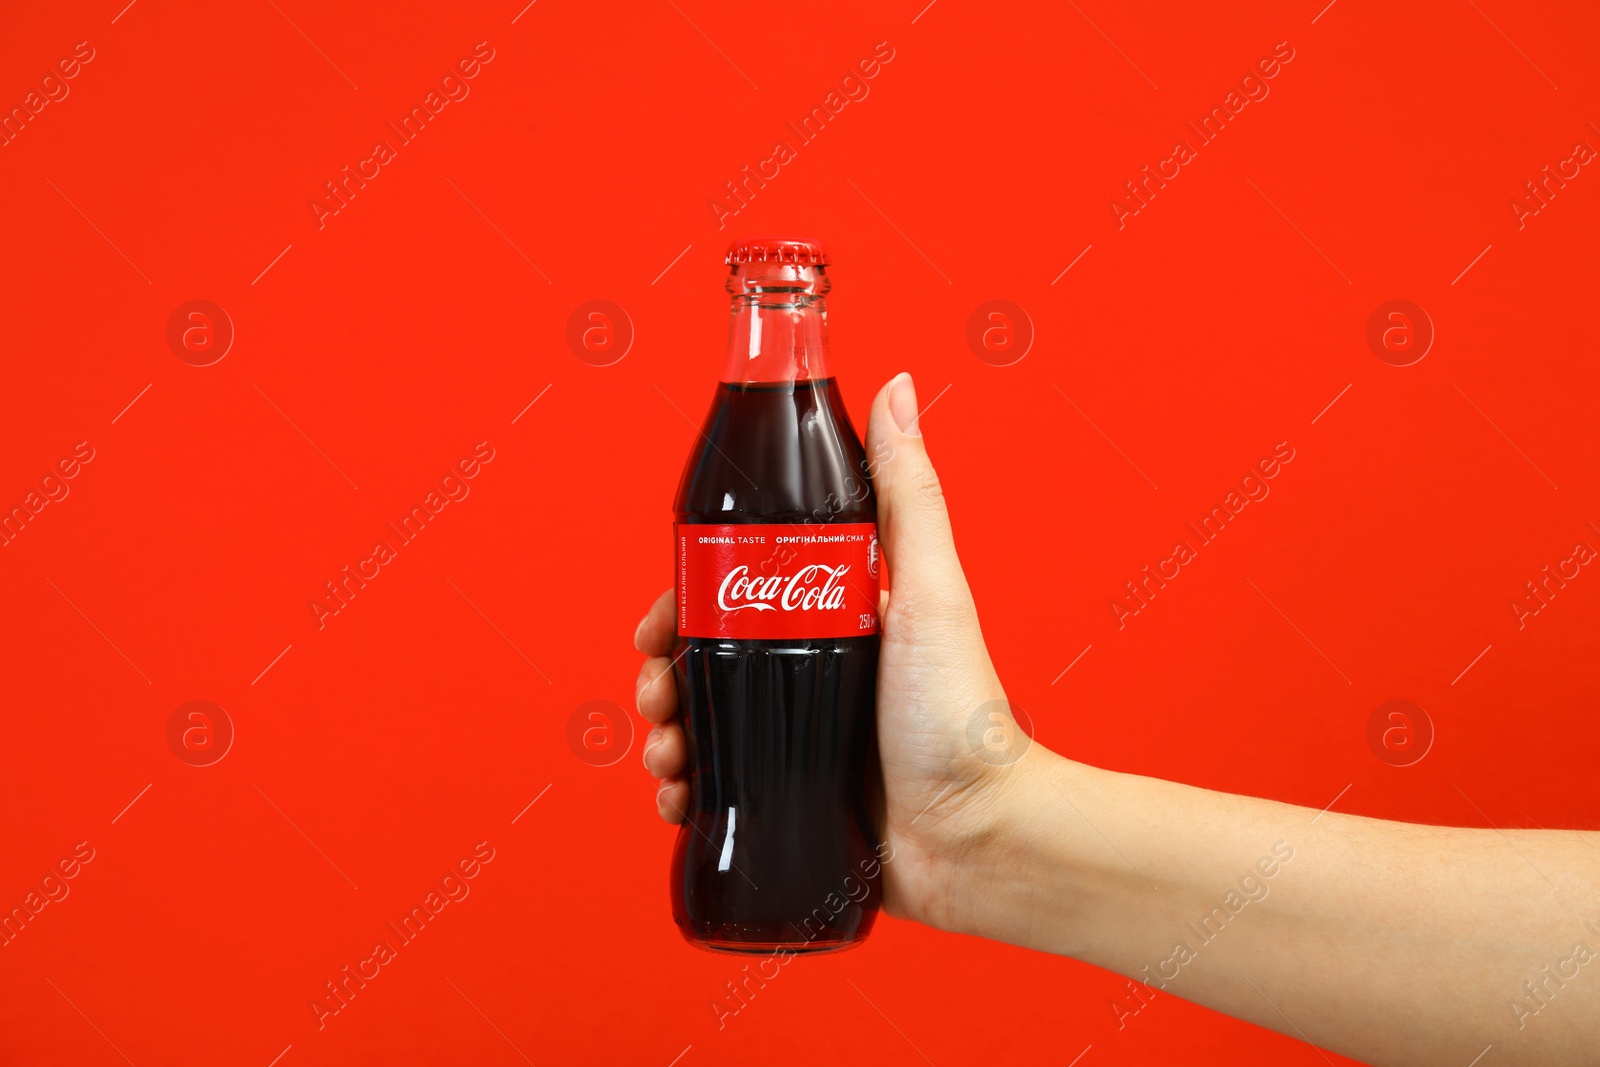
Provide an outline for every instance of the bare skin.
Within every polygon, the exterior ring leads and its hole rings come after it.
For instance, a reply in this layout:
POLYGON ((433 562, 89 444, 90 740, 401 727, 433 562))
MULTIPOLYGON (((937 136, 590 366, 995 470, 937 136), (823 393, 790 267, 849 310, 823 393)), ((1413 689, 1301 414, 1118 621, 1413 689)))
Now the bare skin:
MULTIPOLYGON (((884 601, 877 712, 885 798, 881 833, 894 858, 883 867, 885 908, 897 917, 1087 961, 1133 979, 1123 1000, 1124 1019, 1154 996, 1175 995, 1372 1064, 1468 1064, 1491 1046, 1482 1066, 1600 1064, 1600 832, 1466 829, 1408 824, 1315 810, 1089 767, 1030 743, 1011 723, 957 554, 943 497, 916 421, 917 403, 910 376, 899 375, 880 391, 870 412, 866 449, 877 458, 878 525, 893 586, 884 601), (967 742, 973 717, 999 713, 981 752, 967 742)), ((654 604, 635 632, 635 644, 647 657, 636 685, 637 709, 652 724, 643 763, 658 780, 657 813, 676 824, 687 806, 686 748, 667 656, 675 636, 670 591, 654 604)))

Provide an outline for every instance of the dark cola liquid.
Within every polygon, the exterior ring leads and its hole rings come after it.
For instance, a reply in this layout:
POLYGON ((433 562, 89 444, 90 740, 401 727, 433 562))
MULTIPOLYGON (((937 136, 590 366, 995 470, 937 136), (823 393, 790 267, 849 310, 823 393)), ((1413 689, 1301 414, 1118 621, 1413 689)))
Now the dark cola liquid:
MULTIPOLYGON (((689 748, 690 806, 676 843, 671 875, 674 917, 687 938, 708 948, 748 952, 810 951, 844 947, 867 935, 880 903, 877 837, 868 800, 877 772, 874 707, 880 638, 873 636, 803 640, 731 640, 680 638, 675 673, 689 748), (728 864, 722 863, 731 809, 737 824, 728 864)), ((862 448, 832 378, 776 384, 722 384, 680 488, 675 510, 678 523, 875 522, 876 512, 862 448)))

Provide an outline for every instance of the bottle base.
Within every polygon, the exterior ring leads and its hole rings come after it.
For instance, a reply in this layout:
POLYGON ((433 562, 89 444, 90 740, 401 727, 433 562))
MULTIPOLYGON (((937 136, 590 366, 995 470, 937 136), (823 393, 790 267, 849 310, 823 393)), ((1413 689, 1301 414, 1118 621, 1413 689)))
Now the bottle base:
POLYGON ((786 952, 792 955, 819 955, 842 952, 858 947, 867 939, 865 934, 845 939, 829 940, 819 939, 811 941, 778 941, 734 940, 723 938, 708 938, 679 927, 680 932, 687 943, 698 949, 719 954, 772 956, 780 952, 786 952))

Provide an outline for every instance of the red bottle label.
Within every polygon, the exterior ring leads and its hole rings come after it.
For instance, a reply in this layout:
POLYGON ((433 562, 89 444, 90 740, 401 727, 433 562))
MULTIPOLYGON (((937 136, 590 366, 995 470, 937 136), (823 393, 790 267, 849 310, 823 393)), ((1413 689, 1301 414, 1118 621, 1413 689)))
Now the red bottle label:
POLYGON ((799 523, 732 525, 676 524, 678 575, 678 635, 685 637, 741 639, 796 639, 876 635, 881 554, 874 523, 829 524, 799 523))

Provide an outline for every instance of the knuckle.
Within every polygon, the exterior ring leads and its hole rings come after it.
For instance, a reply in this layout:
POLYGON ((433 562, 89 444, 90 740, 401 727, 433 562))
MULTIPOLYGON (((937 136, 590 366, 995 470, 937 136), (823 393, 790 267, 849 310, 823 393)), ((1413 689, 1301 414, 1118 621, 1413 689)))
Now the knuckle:
POLYGON ((913 477, 911 486, 916 499, 924 506, 934 508, 943 508, 945 499, 942 485, 937 473, 931 466, 918 471, 913 477))

